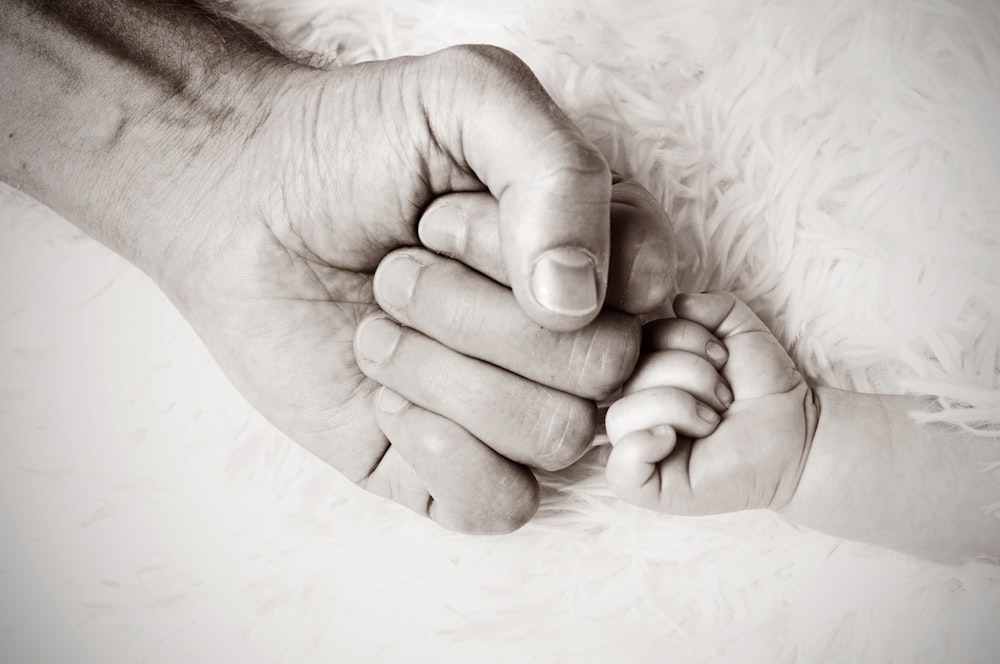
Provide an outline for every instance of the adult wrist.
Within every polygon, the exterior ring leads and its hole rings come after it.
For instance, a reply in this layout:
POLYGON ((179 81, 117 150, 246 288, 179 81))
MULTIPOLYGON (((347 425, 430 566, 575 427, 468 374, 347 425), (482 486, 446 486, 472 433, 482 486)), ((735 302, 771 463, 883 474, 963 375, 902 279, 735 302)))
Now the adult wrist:
POLYGON ((0 100, 0 119, 4 130, 0 139, 0 178, 34 196, 162 282, 169 277, 171 259, 186 250, 186 238, 204 231, 196 225, 218 222, 227 203, 236 205, 238 194, 227 180, 227 166, 239 161, 243 138, 252 132, 267 108, 251 99, 274 79, 267 72, 288 62, 262 45, 219 37, 218 30, 193 3, 145 3, 129 0, 111 0, 103 3, 51 2, 45 3, 9 2, 0 7, 0 80, 5 93, 0 100))

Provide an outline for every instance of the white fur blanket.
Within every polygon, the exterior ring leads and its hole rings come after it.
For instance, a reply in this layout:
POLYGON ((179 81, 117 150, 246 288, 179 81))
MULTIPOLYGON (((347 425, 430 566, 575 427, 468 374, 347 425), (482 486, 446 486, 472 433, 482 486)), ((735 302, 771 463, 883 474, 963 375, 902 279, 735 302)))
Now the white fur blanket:
MULTIPOLYGON (((547 478, 542 510, 537 520, 509 537, 477 538, 455 535, 357 490, 273 430, 229 386, 187 325, 143 275, 22 194, 0 190, 0 660, 113 664, 119 662, 991 662, 1000 659, 1000 567, 947 567, 798 529, 765 512, 680 520, 630 508, 609 498, 599 471, 587 465, 547 478)), ((761 312, 814 380, 836 386, 934 395, 947 407, 941 417, 995 436, 1000 420, 1000 9, 988 0, 706 3, 699 0, 469 3, 373 0, 357 3, 257 1, 245 11, 297 42, 353 60, 422 53, 460 42, 492 42, 517 52, 620 170, 645 183, 672 213, 680 240, 683 289, 733 288, 761 312)))

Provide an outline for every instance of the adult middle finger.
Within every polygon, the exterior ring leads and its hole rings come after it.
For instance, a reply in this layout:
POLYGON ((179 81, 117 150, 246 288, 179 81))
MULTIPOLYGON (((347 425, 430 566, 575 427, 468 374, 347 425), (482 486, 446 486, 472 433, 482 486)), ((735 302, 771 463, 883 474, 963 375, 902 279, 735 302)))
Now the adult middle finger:
POLYGON ((463 355, 483 361, 539 384, 593 400, 603 400, 619 388, 634 369, 641 343, 641 333, 637 318, 612 310, 606 310, 580 331, 558 332, 543 328, 529 318, 519 306, 510 290, 463 264, 419 248, 407 248, 393 252, 379 265, 374 282, 376 300, 382 309, 399 321, 463 355))
POLYGON ((462 427, 474 437, 510 460, 548 470, 558 470, 577 460, 588 449, 596 428, 597 410, 594 402, 534 382, 487 362, 459 353, 412 328, 401 325, 376 312, 362 320, 356 333, 354 348, 357 364, 369 378, 395 391, 409 401, 462 427))

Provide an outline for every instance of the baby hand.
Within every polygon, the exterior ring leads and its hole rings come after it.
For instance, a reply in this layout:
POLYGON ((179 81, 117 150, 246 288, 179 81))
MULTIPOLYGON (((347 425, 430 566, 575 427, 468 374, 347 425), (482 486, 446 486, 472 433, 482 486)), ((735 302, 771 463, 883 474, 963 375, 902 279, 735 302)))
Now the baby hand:
POLYGON ((759 508, 783 508, 793 496, 806 460, 816 421, 812 393, 781 344, 749 308, 730 293, 679 295, 673 303, 677 318, 652 321, 643 329, 643 353, 633 375, 624 387, 624 396, 608 409, 606 425, 613 446, 605 473, 611 490, 622 499, 641 506, 679 515, 707 514, 759 508))

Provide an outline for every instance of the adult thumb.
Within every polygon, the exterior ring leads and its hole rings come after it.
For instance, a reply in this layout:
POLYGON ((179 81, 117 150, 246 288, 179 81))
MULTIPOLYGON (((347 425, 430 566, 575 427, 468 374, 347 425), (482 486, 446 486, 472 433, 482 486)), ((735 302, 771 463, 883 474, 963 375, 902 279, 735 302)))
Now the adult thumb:
POLYGON ((469 45, 442 50, 427 60, 433 75, 450 84, 430 86, 438 93, 425 96, 423 106, 434 140, 465 173, 471 172, 499 201, 501 251, 515 297, 526 313, 538 323, 552 330, 574 330, 588 324, 600 310, 606 294, 609 258, 611 175, 603 156, 551 99, 528 67, 512 53, 493 46, 469 45))

